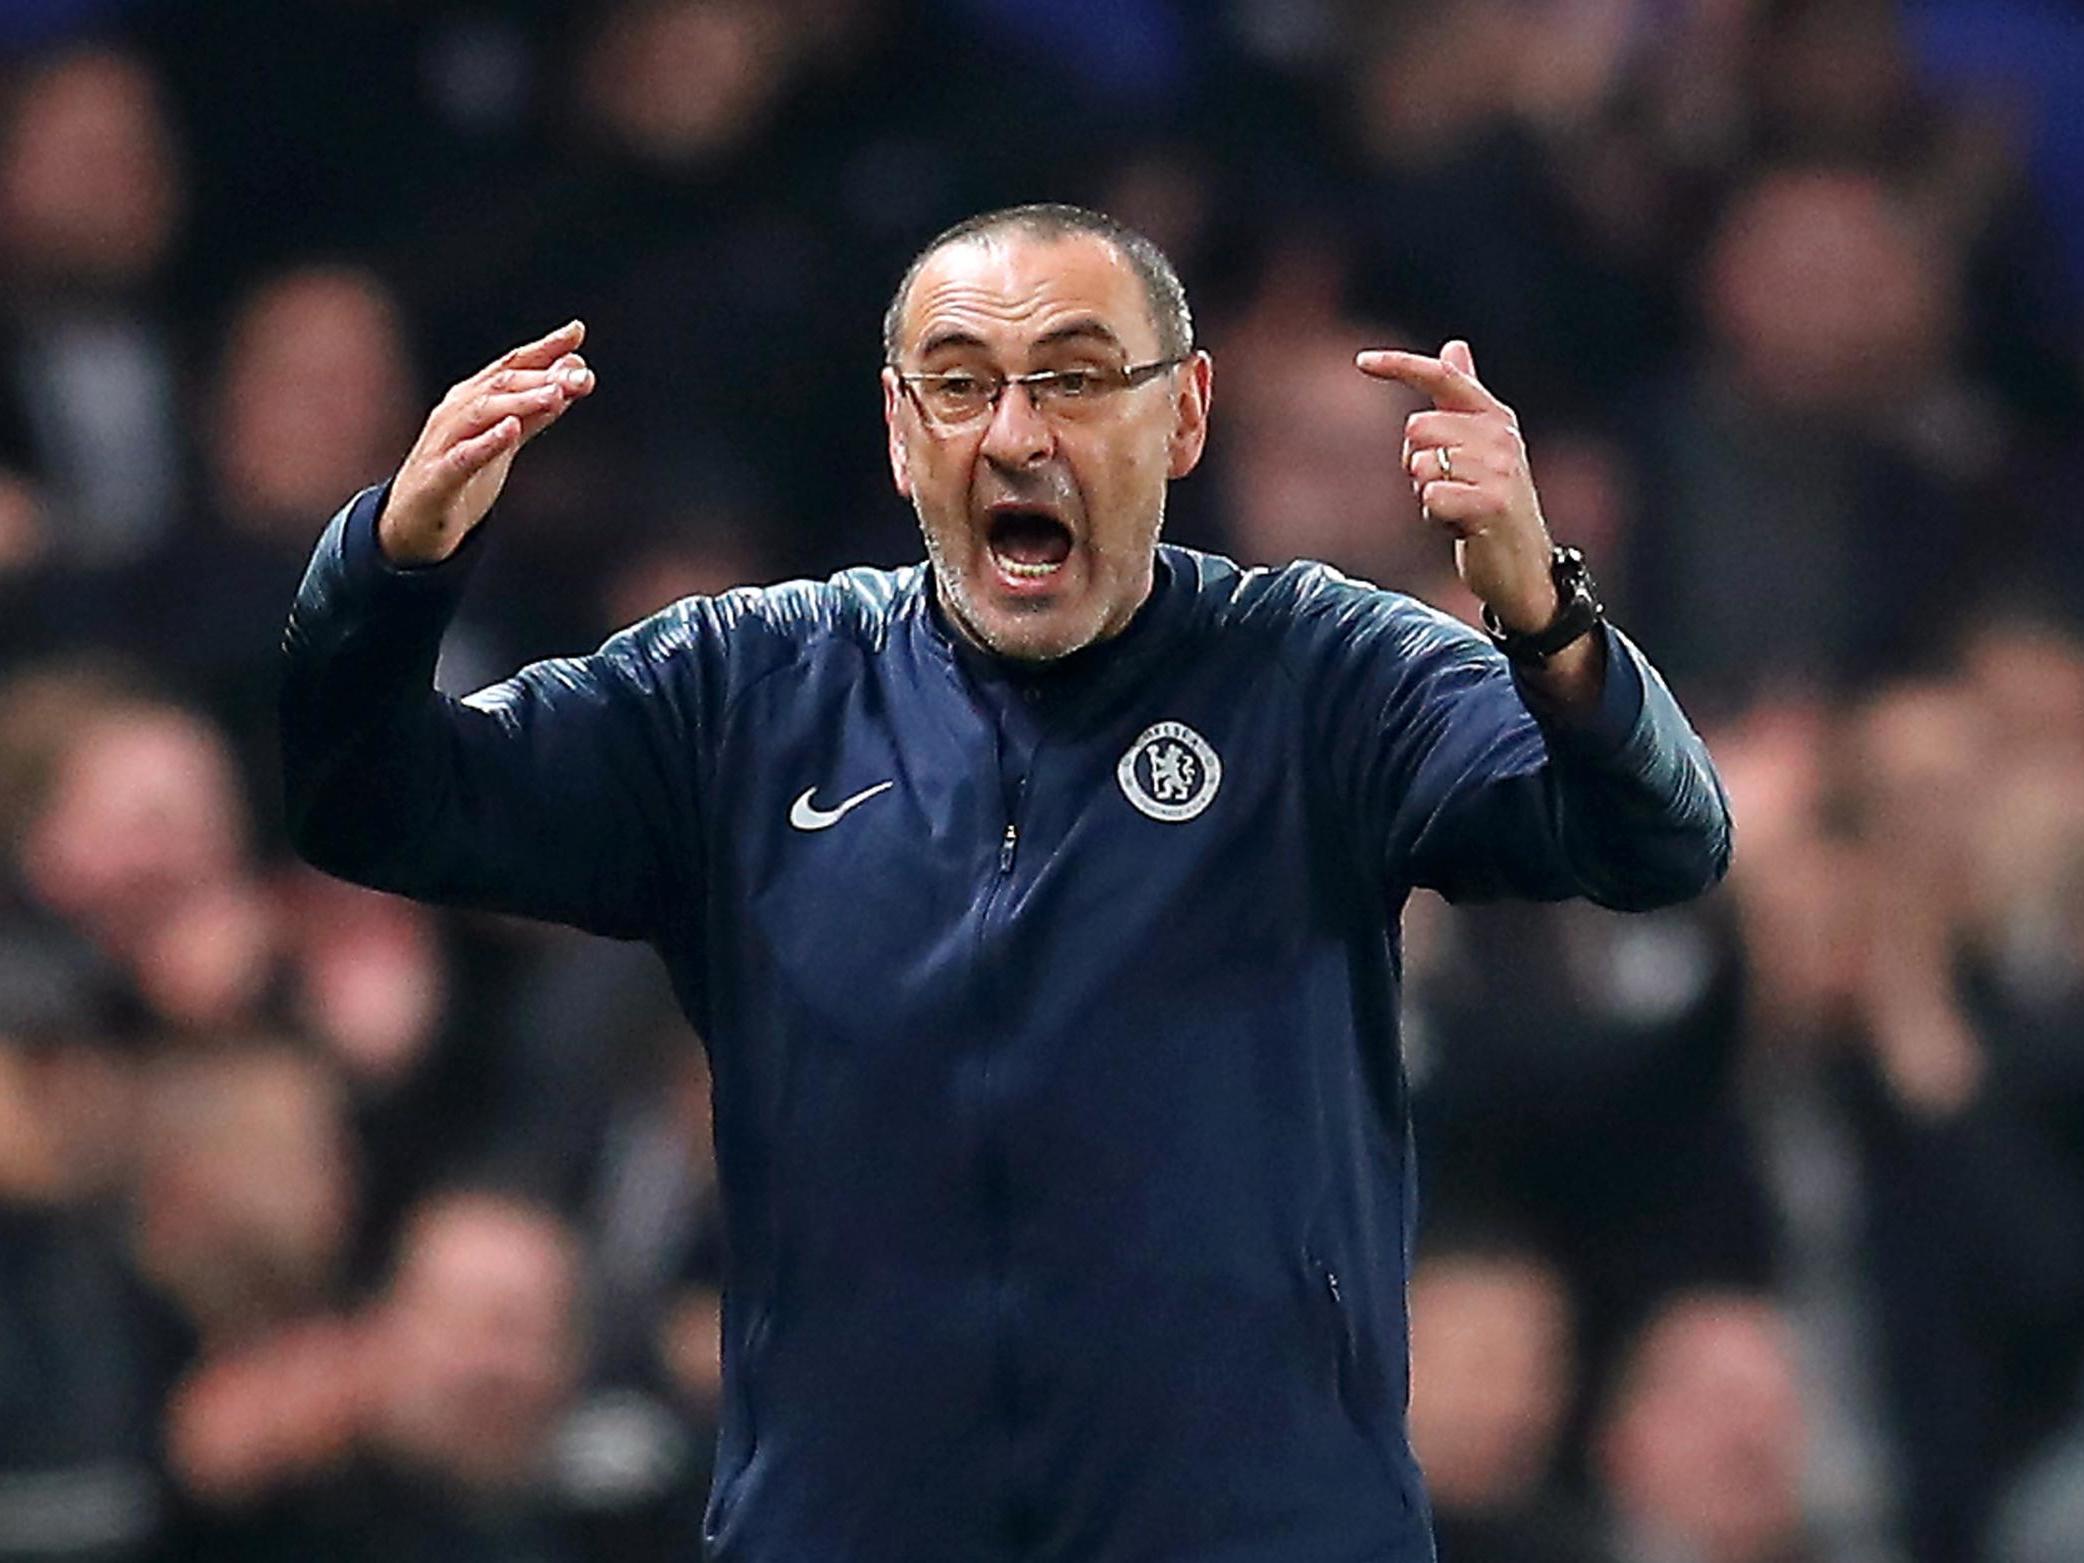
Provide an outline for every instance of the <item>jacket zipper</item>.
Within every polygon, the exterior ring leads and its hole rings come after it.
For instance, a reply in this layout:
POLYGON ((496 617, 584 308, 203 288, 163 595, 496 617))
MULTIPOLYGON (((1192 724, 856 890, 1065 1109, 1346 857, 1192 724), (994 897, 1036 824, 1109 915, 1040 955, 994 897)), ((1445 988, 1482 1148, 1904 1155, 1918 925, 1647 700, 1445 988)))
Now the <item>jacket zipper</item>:
MULTIPOLYGON (((1007 1220, 1004 1154, 992 1116, 997 1106, 992 1094, 993 1061, 987 1052, 984 1064, 986 1118, 982 1146, 981 1184, 987 1212, 994 1364, 993 1375, 996 1396, 1009 1438, 1013 1436, 1021 1418, 1005 1288, 1007 1281, 1007 1220)), ((1023 773, 1009 791, 1002 788, 1005 820, 979 918, 978 949, 981 957, 1015 863, 1019 841, 1019 811, 1024 800, 1027 778, 1023 773)), ((995 988, 999 974, 991 973, 991 985, 995 988)))

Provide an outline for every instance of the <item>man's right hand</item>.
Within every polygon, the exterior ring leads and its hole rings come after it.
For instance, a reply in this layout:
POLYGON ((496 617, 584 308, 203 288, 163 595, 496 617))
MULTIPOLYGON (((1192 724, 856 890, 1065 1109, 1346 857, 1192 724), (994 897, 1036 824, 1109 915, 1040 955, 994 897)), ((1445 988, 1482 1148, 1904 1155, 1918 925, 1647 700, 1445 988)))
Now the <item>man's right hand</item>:
POLYGON ((449 557, 484 518, 501 492, 517 451, 594 388, 594 374, 576 350, 584 339, 584 324, 576 320, 533 343, 513 349, 449 391, 432 413, 395 478, 378 526, 378 540, 386 558, 402 567, 431 565, 449 557))

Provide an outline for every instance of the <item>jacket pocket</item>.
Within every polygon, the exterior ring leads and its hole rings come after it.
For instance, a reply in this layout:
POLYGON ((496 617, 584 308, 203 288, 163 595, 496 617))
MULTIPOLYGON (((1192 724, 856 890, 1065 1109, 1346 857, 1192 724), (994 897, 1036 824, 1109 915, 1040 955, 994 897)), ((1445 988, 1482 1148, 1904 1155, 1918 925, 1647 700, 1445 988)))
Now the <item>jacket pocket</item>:
POLYGON ((759 1437, 758 1386, 761 1365, 772 1329, 773 1301, 763 1296, 745 1334, 742 1362, 737 1365, 729 1390, 719 1439, 718 1462, 704 1524, 705 1540, 713 1546, 729 1518, 757 1450, 759 1437))
POLYGON ((1315 1296, 1315 1305, 1329 1344, 1336 1394, 1346 1414, 1371 1441, 1378 1437, 1378 1417, 1383 1398, 1379 1371, 1337 1268, 1312 1254, 1306 1262, 1315 1296))
POLYGON ((1391 1431, 1395 1424, 1387 1412, 1387 1387, 1378 1353, 1356 1310, 1355 1303, 1337 1267, 1312 1255, 1305 1260, 1331 1361, 1336 1398, 1346 1418, 1377 1457, 1404 1513, 1410 1514, 1423 1504, 1416 1474, 1401 1434, 1391 1431))

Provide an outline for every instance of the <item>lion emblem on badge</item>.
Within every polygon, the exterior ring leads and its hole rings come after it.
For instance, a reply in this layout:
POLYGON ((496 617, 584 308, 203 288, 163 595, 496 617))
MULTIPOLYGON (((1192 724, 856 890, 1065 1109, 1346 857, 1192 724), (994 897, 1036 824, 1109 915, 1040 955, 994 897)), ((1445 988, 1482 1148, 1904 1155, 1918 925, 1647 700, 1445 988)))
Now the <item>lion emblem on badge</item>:
POLYGON ((1117 765, 1117 780, 1128 801, 1147 817, 1166 822, 1182 822, 1200 815, 1213 800, 1222 778, 1222 761, 1204 738, 1182 722, 1164 721, 1147 728, 1128 748, 1117 765))

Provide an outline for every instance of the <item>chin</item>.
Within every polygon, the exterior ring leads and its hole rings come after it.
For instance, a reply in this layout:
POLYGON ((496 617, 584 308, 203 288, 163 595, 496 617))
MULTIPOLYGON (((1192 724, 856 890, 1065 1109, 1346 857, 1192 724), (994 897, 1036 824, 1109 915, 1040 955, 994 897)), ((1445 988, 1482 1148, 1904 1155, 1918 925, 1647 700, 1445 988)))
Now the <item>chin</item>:
POLYGON ((977 615, 964 614, 965 627, 993 653, 1017 661, 1043 663, 1062 659, 1092 643, 1098 635, 1085 625, 1067 622, 1061 614, 1029 615, 1001 613, 977 615))
POLYGON ((925 535, 941 604, 955 626, 971 641, 1008 660, 1039 664, 1060 660, 1103 638, 1109 614, 1098 582, 1086 573, 1073 574, 1022 601, 1019 594, 1002 591, 988 554, 980 552, 960 564, 929 527, 925 535))

